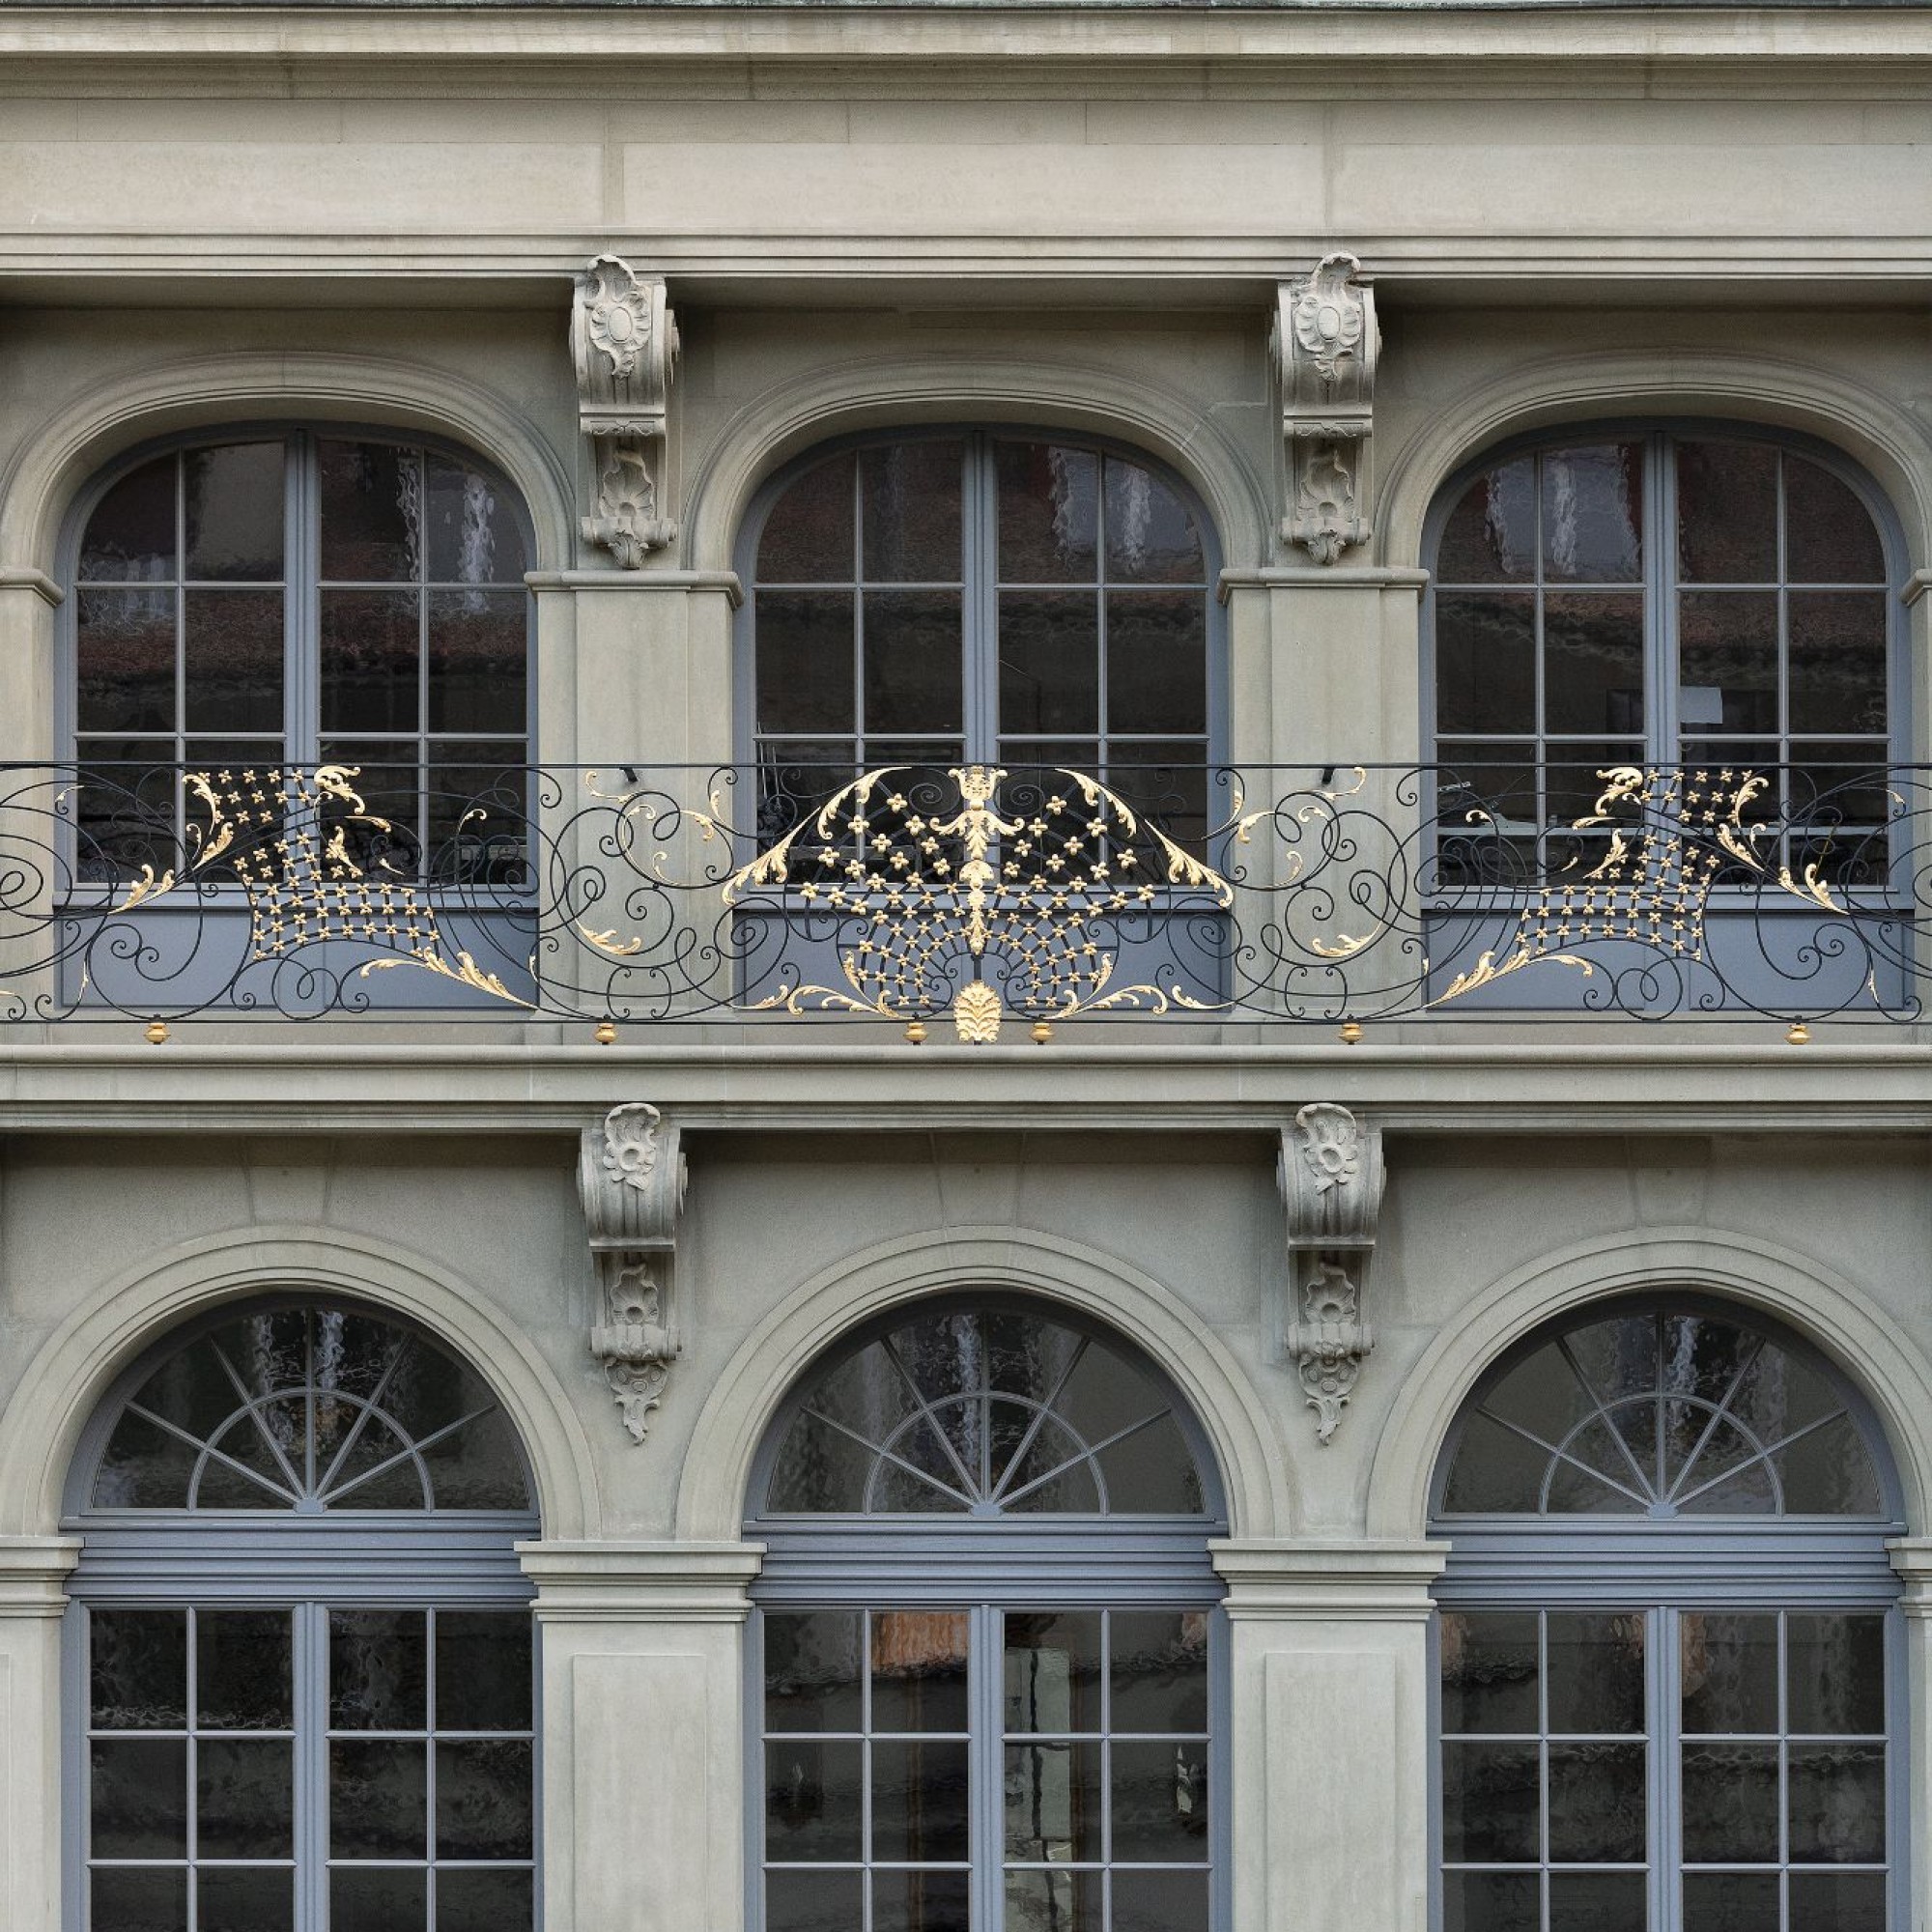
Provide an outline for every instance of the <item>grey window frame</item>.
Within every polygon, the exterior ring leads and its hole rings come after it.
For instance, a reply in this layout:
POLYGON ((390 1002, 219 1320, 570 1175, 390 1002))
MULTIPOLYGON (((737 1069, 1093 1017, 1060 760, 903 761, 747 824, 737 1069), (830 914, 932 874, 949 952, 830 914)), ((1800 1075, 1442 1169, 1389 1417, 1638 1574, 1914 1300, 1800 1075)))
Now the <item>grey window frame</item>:
MULTIPOLYGON (((329 1609, 527 1610, 536 1594, 514 1547, 541 1534, 533 1474, 521 1442, 517 1446, 533 1507, 525 1511, 296 1511, 100 1510, 89 1506, 95 1472, 125 1404, 162 1361, 239 1316, 316 1302, 354 1308, 400 1328, 423 1332, 395 1312, 319 1292, 291 1293, 223 1307, 171 1330, 114 1381, 83 1432, 69 1470, 61 1530, 84 1540, 79 1561, 67 1581, 60 1662, 63 1932, 114 1932, 88 1924, 90 1701, 88 1618, 94 1608, 290 1609, 295 1622, 297 1776, 295 1802, 298 1932, 316 1932, 327 1923, 327 1785, 315 1786, 313 1760, 327 1751, 327 1620, 329 1609)), ((537 1632, 532 1628, 533 1884, 540 1929, 543 1892, 543 1722, 537 1632)))
POLYGON ((977 1932, 1000 1932, 1004 1850, 996 1796, 1004 1737, 999 1658, 1003 1616, 1009 1610, 1164 1609, 1208 1611, 1208 1924, 1211 1932, 1229 1932, 1232 1922, 1229 1623, 1208 1542, 1229 1532, 1218 1467, 1203 1429, 1172 1379, 1130 1339, 1070 1309, 1021 1294, 951 1293, 897 1304, 807 1364, 771 1423, 753 1464, 744 1534, 766 1548, 745 1644, 745 1890, 748 1932, 763 1932, 764 1697, 763 1613, 768 1609, 964 1609, 971 1620, 969 1778, 979 1811, 972 1834, 971 1922, 977 1932), (1124 1355, 1163 1390, 1202 1474, 1204 1513, 1189 1517, 1011 1517, 994 1520, 957 1516, 765 1515, 757 1506, 768 1492, 775 1458, 820 1368, 916 1315, 951 1305, 1027 1314, 1094 1337, 1124 1355))
POLYGON ((1499 1356, 1467 1393, 1438 1455, 1431 1486, 1430 1535, 1449 1542, 1448 1563, 1435 1587, 1429 1644, 1430 1922, 1439 1932, 1444 1923, 1441 1660, 1442 1611, 1643 1613, 1648 1634, 1646 1696, 1648 1932, 1681 1932, 1676 1694, 1679 1663, 1670 1641, 1679 1613, 1697 1610, 1769 1612, 1838 1610, 1881 1613, 1885 1619, 1887 1762, 1888 1932, 1904 1932, 1911 1922, 1910 1692, 1900 1581, 1889 1563, 1887 1545, 1906 1532, 1897 1466, 1869 1401, 1835 1364, 1776 1319, 1705 1293, 1690 1291, 1619 1297, 1566 1311, 1499 1356), (1660 1310, 1716 1318, 1754 1331, 1798 1355, 1835 1388, 1865 1442, 1879 1480, 1883 1516, 1766 1518, 1455 1515, 1442 1510, 1443 1492, 1467 1421, 1489 1390, 1566 1329, 1597 1320, 1660 1310))
MULTIPOLYGON (((849 435, 818 442, 776 470, 758 487, 741 523, 733 562, 746 596, 735 616, 733 679, 734 754, 741 767, 756 768, 765 737, 757 728, 755 658, 758 553, 766 521, 789 486, 820 463, 845 453, 919 441, 961 440, 966 446, 962 505, 962 741, 966 763, 998 763, 998 651, 997 469, 991 453, 1000 441, 1046 443, 1111 456, 1148 469, 1179 497, 1196 520, 1203 551, 1208 716, 1202 763, 1211 773, 1224 758, 1229 738, 1226 614, 1217 590, 1223 566, 1218 531, 1199 493, 1157 455, 1119 439, 1004 419, 996 421, 914 424, 849 435)), ((1105 607, 1104 534, 1092 586, 1105 607)), ((862 728, 851 733, 809 732, 782 734, 796 738, 866 737, 862 728)), ((1042 736, 1042 742, 1061 743, 1081 733, 1064 732, 1042 736)), ((1026 583, 1025 590, 1053 590, 1061 585, 1026 583)), ((1096 729, 1102 749, 1112 741, 1096 729)), ((880 733, 901 740, 913 734, 880 733)))

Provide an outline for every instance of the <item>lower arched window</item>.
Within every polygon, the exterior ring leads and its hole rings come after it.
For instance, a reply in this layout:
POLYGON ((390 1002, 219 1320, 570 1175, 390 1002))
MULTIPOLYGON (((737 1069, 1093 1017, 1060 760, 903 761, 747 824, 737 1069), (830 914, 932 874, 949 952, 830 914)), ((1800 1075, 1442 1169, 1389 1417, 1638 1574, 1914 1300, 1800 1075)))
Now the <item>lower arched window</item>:
POLYGON ((1219 1922, 1225 1799, 1216 1743, 1223 1635, 1207 1539, 1221 1527, 1212 1476, 1192 1420, 1159 1372, 1122 1342, 1017 1301, 984 1297, 926 1304, 872 1330, 807 1373, 765 1447, 749 1529, 769 1551, 756 1591, 757 1891, 753 1921, 766 1932, 1206 1932, 1219 1922))
POLYGON ((535 1918, 533 1667, 529 1595, 512 1546, 537 1529, 521 1448, 481 1379, 425 1336, 374 1314, 332 1304, 298 1302, 225 1317, 173 1342, 128 1377, 96 1420, 77 1465, 70 1526, 86 1540, 71 1587, 69 1932, 529 1932, 535 1918))
POLYGON ((1898 1873, 1905 1759, 1899 1747, 1896 1585, 1884 1544, 1897 1532, 1894 1481, 1877 1429, 1837 1373, 1793 1338, 1720 1305, 1684 1297, 1589 1311, 1536 1338, 1502 1362, 1470 1398, 1438 1473, 1435 1530, 1454 1541, 1439 1595, 1440 1923, 1443 1932, 1888 1932, 1908 1922, 1898 1873))

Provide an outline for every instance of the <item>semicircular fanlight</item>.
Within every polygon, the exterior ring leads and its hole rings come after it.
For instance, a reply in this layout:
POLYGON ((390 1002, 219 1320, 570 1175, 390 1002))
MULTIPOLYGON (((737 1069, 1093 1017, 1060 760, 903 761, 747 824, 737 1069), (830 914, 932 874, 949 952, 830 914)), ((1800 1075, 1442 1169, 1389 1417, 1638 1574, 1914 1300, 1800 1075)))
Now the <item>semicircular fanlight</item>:
POLYGON ((1883 1504, 1877 1469, 1861 1430, 1833 1379, 1795 1350, 1739 1323, 1700 1315, 1657 1310, 1586 1321, 1537 1350, 1501 1377, 1467 1413, 1442 1495, 1444 1514, 1614 1515, 1649 1517, 1880 1516, 1883 1504))
POLYGON ((307 1515, 340 1511, 526 1511, 532 1505, 513 1433, 493 1395, 472 1372, 418 1334, 361 1313, 324 1304, 245 1315, 198 1336, 161 1361, 123 1406, 95 1476, 90 1505, 101 1510, 288 1511, 307 1515))
POLYGON ((1026 1313, 1002 1309, 953 1308, 914 1316, 844 1356, 810 1379, 780 1446, 766 1493, 767 1514, 929 1515, 973 1518, 1043 1515, 1198 1517, 1205 1514, 1201 1474, 1167 1390, 1124 1352, 1094 1337, 1026 1313))

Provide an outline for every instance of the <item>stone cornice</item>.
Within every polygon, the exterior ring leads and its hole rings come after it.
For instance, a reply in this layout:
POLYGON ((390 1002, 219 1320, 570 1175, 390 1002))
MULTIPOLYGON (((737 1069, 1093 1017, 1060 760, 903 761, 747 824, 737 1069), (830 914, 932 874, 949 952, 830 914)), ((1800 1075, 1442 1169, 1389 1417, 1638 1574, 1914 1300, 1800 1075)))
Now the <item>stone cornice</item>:
POLYGON ((618 1622, 741 1623, 750 1613, 747 1588, 761 1567, 764 1547, 754 1544, 707 1544, 543 1541, 518 1545, 518 1553, 526 1574, 538 1588, 534 1613, 545 1622, 618 1622))

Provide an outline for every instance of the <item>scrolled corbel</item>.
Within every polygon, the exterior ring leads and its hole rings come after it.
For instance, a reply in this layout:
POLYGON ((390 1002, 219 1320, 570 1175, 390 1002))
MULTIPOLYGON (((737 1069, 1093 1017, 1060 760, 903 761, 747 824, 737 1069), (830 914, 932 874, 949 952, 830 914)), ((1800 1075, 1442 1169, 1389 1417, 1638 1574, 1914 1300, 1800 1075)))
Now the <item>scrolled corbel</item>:
POLYGON ((1375 1339, 1364 1314, 1364 1291, 1385 1182, 1380 1134, 1337 1103, 1313 1103, 1298 1110, 1293 1126, 1282 1131, 1277 1179, 1285 1209, 1289 1273, 1280 1338, 1282 1356, 1295 1365, 1308 1406, 1316 1410, 1318 1440, 1325 1445, 1332 1439, 1375 1339))
POLYGON ((599 255, 577 279, 571 331, 582 432, 591 440, 596 494, 594 512, 581 521, 584 539, 609 550, 622 569, 639 569, 647 554, 675 541, 677 524, 665 513, 668 393, 680 346, 663 276, 640 276, 617 255, 599 255))
POLYGON ((1271 351, 1280 392, 1287 478, 1287 510, 1280 527, 1284 541, 1303 547, 1318 564, 1334 565, 1347 550, 1367 544, 1373 532, 1371 447, 1375 375, 1379 344, 1372 283, 1353 255, 1335 253, 1324 256, 1311 274, 1279 283, 1271 351))
POLYGON ((599 1361, 634 1443, 646 1438, 649 1413, 661 1404, 672 1362, 681 1351, 674 1294, 675 1236, 689 1179, 678 1127, 665 1124, 656 1106, 636 1101, 617 1106, 582 1133, 578 1179, 597 1279, 598 1312, 590 1329, 590 1352, 599 1361))

